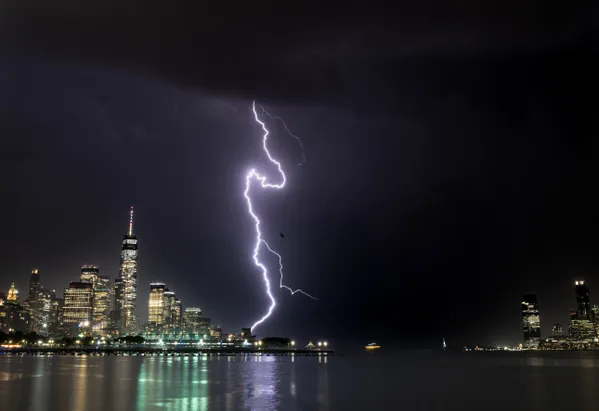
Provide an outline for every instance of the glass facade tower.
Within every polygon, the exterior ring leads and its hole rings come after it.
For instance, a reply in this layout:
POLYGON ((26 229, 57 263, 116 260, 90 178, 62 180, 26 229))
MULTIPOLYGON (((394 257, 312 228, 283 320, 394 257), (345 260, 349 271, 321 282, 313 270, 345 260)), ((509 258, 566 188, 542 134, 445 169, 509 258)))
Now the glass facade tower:
POLYGON ((521 309, 522 311, 522 323, 524 335, 524 347, 533 349, 538 347, 541 338, 540 323, 540 316, 538 307, 537 296, 533 293, 527 293, 523 296, 521 309))
POLYGON ((136 310, 137 296, 137 277, 138 265, 137 261, 138 253, 138 242, 137 238, 133 233, 133 214, 134 210, 131 206, 130 213, 129 231, 124 237, 122 241, 120 261, 120 270, 118 279, 121 287, 118 294, 118 311, 120 311, 118 328, 121 334, 129 334, 137 331, 137 314, 136 310))

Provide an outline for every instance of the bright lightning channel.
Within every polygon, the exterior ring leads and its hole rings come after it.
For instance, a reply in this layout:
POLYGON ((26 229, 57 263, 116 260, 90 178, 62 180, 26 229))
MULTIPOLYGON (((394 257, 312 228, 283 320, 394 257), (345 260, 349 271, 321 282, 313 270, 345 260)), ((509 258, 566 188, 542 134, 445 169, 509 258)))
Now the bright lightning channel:
POLYGON ((263 106, 260 106, 260 108, 264 114, 268 116, 272 119, 280 121, 283 125, 285 129, 286 132, 293 138, 297 141, 301 148, 302 152, 302 161, 297 166, 301 166, 308 161, 307 160, 305 153, 305 148, 300 138, 291 132, 285 121, 280 117, 272 115, 272 114, 265 110, 263 106))
MULTIPOLYGON (((258 181, 262 189, 283 189, 286 183, 286 177, 280 162, 273 158, 268 150, 267 143, 269 132, 266 126, 265 122, 261 121, 256 109, 255 101, 253 101, 252 108, 255 120, 261 127, 263 131, 263 149, 271 163, 275 165, 281 177, 280 183, 274 184, 267 181, 267 177, 259 174, 255 169, 251 169, 246 176, 246 185, 244 195, 247 201, 248 211, 255 223, 256 239, 253 255, 254 264, 261 269, 266 290, 267 295, 271 302, 267 312, 264 316, 252 325, 251 330, 253 330, 270 316, 276 306, 276 301, 271 291, 271 285, 268 276, 268 271, 265 265, 259 259, 259 254, 262 243, 266 246, 267 250, 278 257, 280 278, 279 287, 286 289, 293 295, 299 292, 313 299, 317 299, 300 289, 294 290, 283 284, 283 267, 281 255, 274 250, 262 237, 260 226, 260 220, 254 211, 251 198, 249 193, 252 181, 258 181)), ((268 113, 262 108, 263 112, 268 114, 271 118, 276 118, 268 113)), ((301 139, 289 133, 295 138, 301 143, 301 139)))

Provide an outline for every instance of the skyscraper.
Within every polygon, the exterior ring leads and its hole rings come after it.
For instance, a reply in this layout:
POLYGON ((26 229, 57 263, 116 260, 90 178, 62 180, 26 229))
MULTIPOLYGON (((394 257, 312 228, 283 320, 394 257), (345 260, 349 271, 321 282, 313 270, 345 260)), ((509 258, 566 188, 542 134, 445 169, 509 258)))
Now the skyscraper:
POLYGON ((167 288, 164 293, 164 302, 163 309, 164 307, 163 314, 164 324, 171 326, 176 323, 176 304, 177 300, 176 295, 173 291, 171 291, 167 288))
POLYGON ((91 283, 85 282, 70 282, 69 287, 65 289, 64 294, 63 323, 65 330, 69 335, 74 336, 78 334, 80 328, 85 329, 89 327, 92 321, 93 309, 93 287, 91 283))
POLYGON ((182 323, 182 318, 183 312, 182 303, 178 298, 175 302, 174 313, 174 323, 178 328, 182 323))
POLYGON ((28 310, 19 304, 18 293, 17 289, 15 287, 14 283, 12 283, 5 300, 3 301, 2 308, 2 316, 0 325, 4 331, 9 332, 19 331, 26 332, 30 331, 30 316, 28 310))
POLYGON ((45 330, 43 329, 43 325, 47 320, 42 312, 43 308, 44 302, 40 300, 42 289, 40 279, 40 273, 38 269, 33 269, 30 276, 29 291, 26 302, 26 306, 30 316, 30 330, 39 334, 45 335, 45 330))
POLYGON ((87 283, 92 285, 93 295, 93 306, 91 324, 94 334, 101 335, 105 335, 109 328, 109 323, 111 304, 111 299, 112 293, 110 289, 110 282, 109 277, 101 276, 99 267, 94 265, 83 265, 81 269, 81 274, 80 279, 82 283, 87 283))
POLYGON ((112 294, 111 305, 110 320, 109 325, 110 333, 116 335, 120 334, 120 328, 122 313, 122 296, 123 286, 121 277, 116 277, 114 282, 113 295, 112 294))
POLYGON ((100 274, 99 267, 94 265, 83 265, 81 269, 81 273, 80 278, 81 282, 84 282, 91 283, 95 289, 100 274))
POLYGON ((110 287, 110 277, 98 275, 96 281, 93 293, 94 295, 93 302, 94 300, 93 317, 93 329, 96 334, 105 335, 109 327, 109 318, 111 305, 112 293, 110 287))
POLYGON ((48 290, 42 288, 38 293, 35 303, 35 311, 31 315, 31 319, 35 318, 35 329, 32 325, 32 330, 43 336, 48 336, 49 334, 52 306, 53 293, 48 290))
POLYGON ((589 294, 589 289, 583 280, 579 281, 575 281, 575 290, 577 305, 576 311, 571 311, 570 326, 570 336, 577 341, 583 343, 596 341, 597 335, 597 331, 593 319, 593 313, 591 309, 589 294))
POLYGON ((64 299, 56 297, 54 289, 51 294, 51 305, 49 319, 49 330, 48 335, 54 337, 60 336, 63 328, 63 317, 64 299))
POLYGON ((137 270, 138 242, 137 238, 133 233, 133 216, 134 210, 131 206, 130 213, 129 230, 123 239, 121 248, 120 267, 119 280, 121 284, 121 289, 119 293, 117 304, 120 311, 119 326, 119 331, 123 334, 128 334, 136 331, 137 327, 136 302, 137 300, 137 270))
POLYGON ((15 285, 16 284, 12 283, 10 288, 8 292, 6 300, 9 301, 13 302, 18 303, 18 291, 15 287, 15 285))
POLYGON ((30 303, 36 300, 39 293, 41 291, 40 274, 38 269, 33 269, 30 276, 29 292, 28 296, 28 300, 30 303))
POLYGON ((197 334, 201 336, 209 334, 209 328, 211 324, 210 318, 204 317, 200 308, 190 307, 185 309, 183 317, 183 328, 187 334, 197 334))
POLYGON ((148 315, 148 323, 151 325, 159 325, 163 324, 164 300, 164 293, 166 288, 164 283, 151 283, 150 286, 149 296, 148 315))
POLYGON ((522 323, 524 335, 524 346, 527 348, 537 348, 540 342, 541 333, 540 330, 540 318, 537 299, 535 293, 526 293, 523 297, 521 311, 522 309, 522 323))
POLYGON ((584 281, 575 281, 575 290, 577 303, 577 307, 576 314, 581 318, 590 318, 591 314, 591 308, 590 303, 589 290, 587 286, 584 281))

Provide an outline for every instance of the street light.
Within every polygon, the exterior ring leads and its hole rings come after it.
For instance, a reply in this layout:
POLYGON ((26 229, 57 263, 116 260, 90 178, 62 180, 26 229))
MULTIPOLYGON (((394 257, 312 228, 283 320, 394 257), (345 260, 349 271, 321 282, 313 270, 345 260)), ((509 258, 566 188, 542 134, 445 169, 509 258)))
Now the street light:
POLYGON ((319 341, 318 344, 319 348, 320 347, 322 346, 322 342, 319 341))
POLYGON ((326 341, 322 344, 326 347, 328 346, 328 342, 326 341))
POLYGON ((294 347, 295 345, 295 341, 291 341, 291 346, 294 347))

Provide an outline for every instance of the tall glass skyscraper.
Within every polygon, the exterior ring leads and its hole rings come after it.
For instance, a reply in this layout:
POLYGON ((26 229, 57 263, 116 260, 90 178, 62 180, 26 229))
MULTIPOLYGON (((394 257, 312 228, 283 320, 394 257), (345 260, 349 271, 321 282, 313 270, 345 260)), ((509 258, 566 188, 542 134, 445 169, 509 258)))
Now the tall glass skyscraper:
POLYGON ((540 318, 537 299, 535 293, 527 293, 523 295, 521 311, 522 309, 522 323, 524 335, 524 347, 529 348, 537 348, 540 342, 541 335, 540 326, 540 318))
POLYGON ((98 266, 90 265, 83 265, 81 269, 80 281, 83 282, 92 283, 93 287, 95 288, 97 284, 100 273, 98 266))
POLYGON ((589 290, 584 281, 580 280, 581 281, 575 281, 575 291, 577 303, 577 310, 571 312, 570 327, 570 336, 578 342, 592 342, 597 340, 597 332, 595 324, 593 312, 590 303, 589 290))
POLYGON ((133 233, 133 218, 134 208, 131 206, 130 213, 129 230, 123 239, 121 248, 120 265, 120 272, 117 281, 120 282, 121 290, 117 295, 120 314, 119 323, 118 327, 121 334, 127 334, 137 331, 137 325, 136 303, 137 299, 137 272, 138 242, 137 238, 133 233))
POLYGON ((82 329, 85 330, 89 328, 91 324, 93 312, 93 287, 92 283, 86 282, 70 282, 69 287, 64 290, 63 323, 64 330, 71 336, 77 336, 82 329))
POLYGON ((43 334, 43 325, 44 321, 42 317, 42 307, 43 303, 40 299, 40 294, 42 290, 40 279, 40 274, 38 269, 33 269, 30 276, 29 291, 26 303, 30 318, 30 330, 39 334, 43 334))
POLYGON ((581 318, 591 318, 591 307, 590 303, 589 290, 587 286, 584 281, 575 281, 575 288, 577 304, 577 315, 581 318))
POLYGON ((40 274, 38 269, 33 269, 30 276, 29 292, 28 297, 28 301, 33 302, 37 299, 39 292, 41 291, 40 274))
POLYGON ((149 298, 148 315, 148 322, 152 325, 159 325, 163 324, 164 310, 164 295, 166 288, 165 283, 151 283, 150 286, 149 298))

